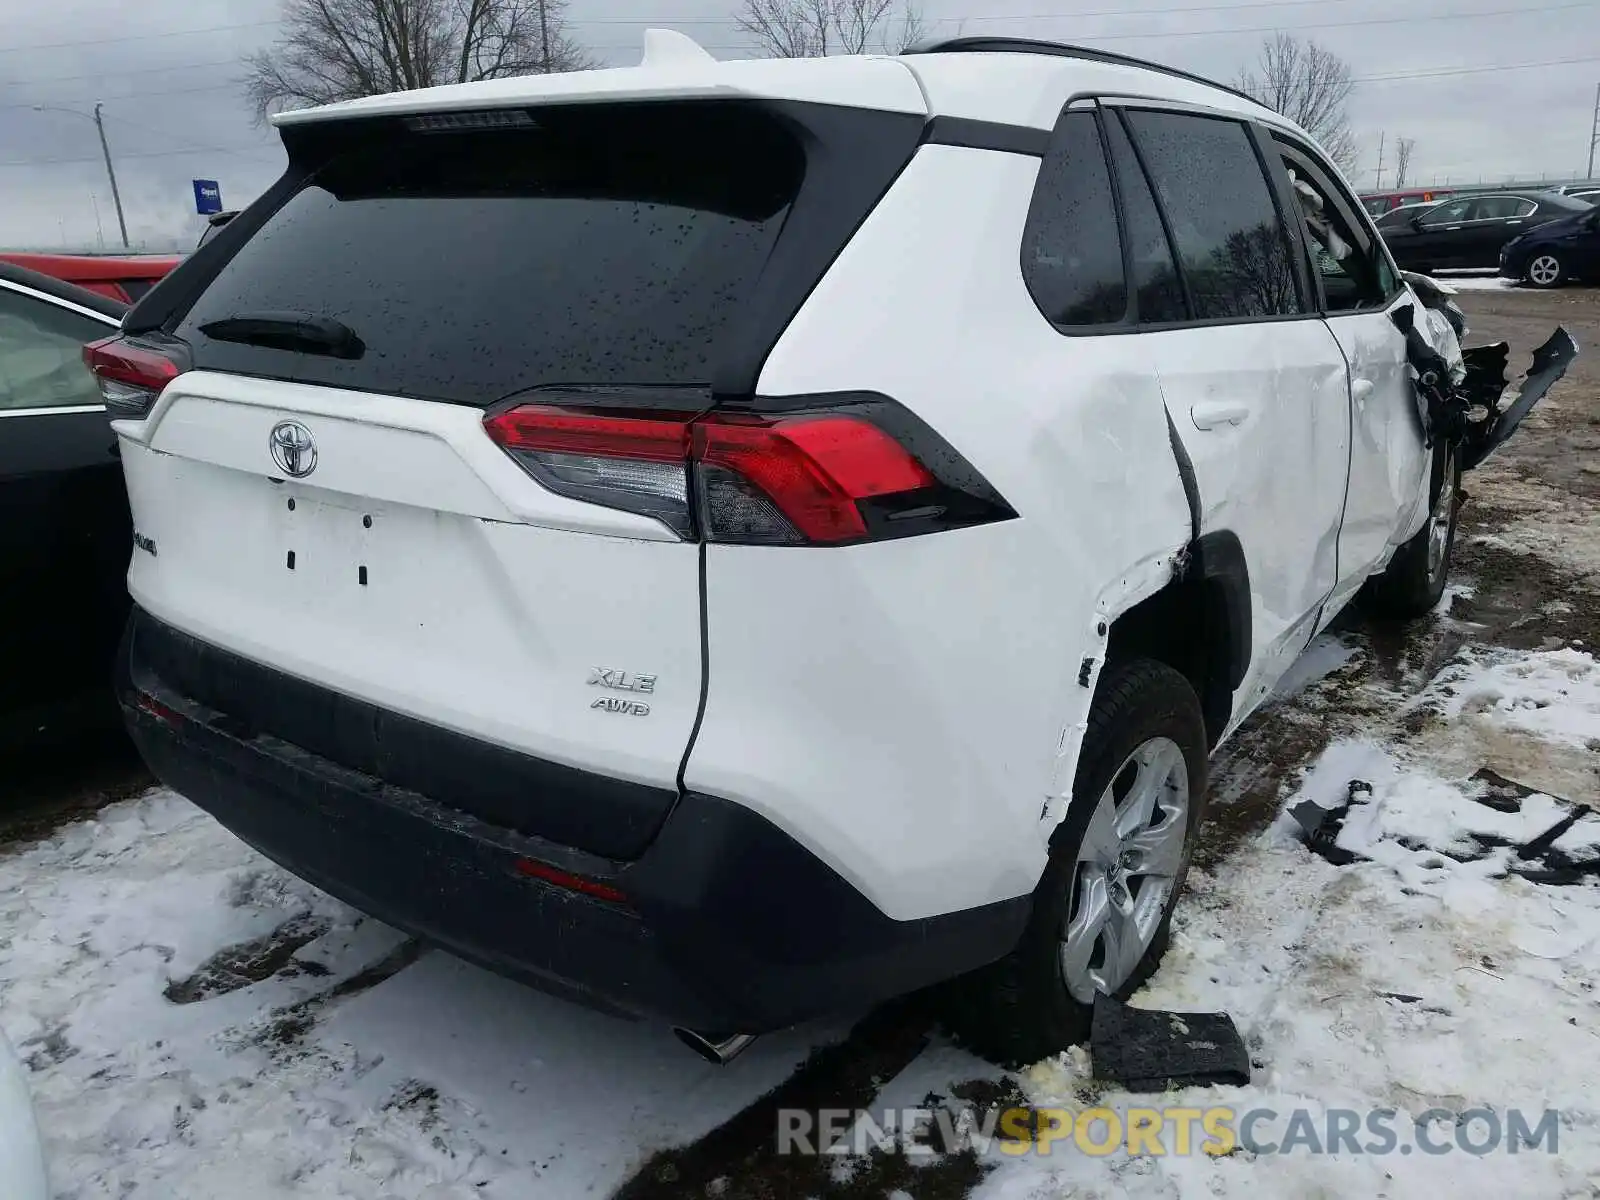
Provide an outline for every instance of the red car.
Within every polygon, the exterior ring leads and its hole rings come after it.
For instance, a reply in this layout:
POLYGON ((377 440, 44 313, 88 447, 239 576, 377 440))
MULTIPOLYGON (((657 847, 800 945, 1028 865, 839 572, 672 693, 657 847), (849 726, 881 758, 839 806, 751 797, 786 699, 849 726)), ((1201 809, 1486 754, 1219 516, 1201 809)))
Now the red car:
POLYGON ((1443 200, 1455 194, 1448 188, 1429 188, 1425 189, 1406 189, 1385 192, 1365 193, 1360 196, 1361 202, 1369 214, 1376 218, 1400 207, 1443 200))
POLYGON ((0 254, 1 261, 61 280, 107 297, 129 303, 136 302, 183 259, 175 255, 114 257, 93 255, 6 252, 0 254))

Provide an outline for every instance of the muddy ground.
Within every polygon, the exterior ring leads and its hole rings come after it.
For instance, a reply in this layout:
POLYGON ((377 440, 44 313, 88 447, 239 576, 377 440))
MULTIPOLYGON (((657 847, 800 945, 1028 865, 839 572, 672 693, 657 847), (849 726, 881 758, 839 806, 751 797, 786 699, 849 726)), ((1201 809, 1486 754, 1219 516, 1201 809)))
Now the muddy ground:
MULTIPOLYGON (((1437 618, 1401 628, 1347 613, 1335 628, 1342 665, 1251 720, 1213 763, 1212 810, 1196 858, 1198 869, 1215 871, 1240 844, 1273 821, 1285 789, 1332 738, 1362 729, 1393 742, 1426 737, 1433 751, 1455 745, 1463 776, 1482 766, 1583 803, 1600 797, 1600 755, 1575 750, 1565 758, 1479 737, 1468 723, 1446 730, 1430 710, 1407 704, 1456 654, 1476 644, 1542 649, 1600 645, 1600 332, 1600 290, 1570 290, 1549 294, 1521 291, 1464 293, 1462 299, 1473 328, 1468 344, 1507 339, 1517 372, 1557 324, 1564 324, 1587 351, 1509 446, 1468 477, 1456 552, 1458 586, 1437 618)), ((825 1159, 775 1156, 773 1134, 778 1108, 849 1108, 868 1105, 877 1088, 917 1056, 937 1027, 935 1006, 924 996, 887 1005, 862 1021, 844 1042, 819 1051, 783 1085, 698 1142, 658 1154, 616 1194, 626 1198, 712 1196, 735 1200, 777 1200, 788 1197, 883 1198, 914 1181, 919 1200, 964 1197, 983 1175, 976 1161, 954 1157, 933 1168, 884 1157, 846 1179, 833 1175, 825 1159)), ((29 840, 149 782, 125 746, 112 737, 70 754, 23 765, 10 773, 9 815, 0 815, 0 843, 29 840)), ((294 951, 274 943, 240 947, 177 985, 174 1002, 191 1002, 275 972, 294 951)))

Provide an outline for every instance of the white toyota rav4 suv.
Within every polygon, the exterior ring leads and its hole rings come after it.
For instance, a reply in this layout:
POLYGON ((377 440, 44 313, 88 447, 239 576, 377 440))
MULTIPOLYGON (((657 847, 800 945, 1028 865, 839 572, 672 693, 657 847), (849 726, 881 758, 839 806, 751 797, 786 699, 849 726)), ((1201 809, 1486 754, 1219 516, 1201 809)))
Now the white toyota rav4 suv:
POLYGON ((424 89, 278 115, 288 171, 87 352, 115 421, 136 526, 120 689, 134 736, 155 772, 268 856, 362 909, 495 969, 609 1009, 673 1023, 705 1052, 727 1057, 752 1034, 962 975, 960 1018, 979 1046, 1011 1060, 1047 1053, 1080 1036, 1095 993, 1127 994, 1155 969, 1203 812, 1208 756, 1363 585, 1394 613, 1422 613, 1441 596, 1453 538, 1458 445, 1428 446, 1397 311, 1418 309, 1350 188, 1302 131, 1243 96, 1177 71, 1075 47, 991 39, 948 42, 902 56, 720 63, 677 34, 651 33, 641 67, 424 89))

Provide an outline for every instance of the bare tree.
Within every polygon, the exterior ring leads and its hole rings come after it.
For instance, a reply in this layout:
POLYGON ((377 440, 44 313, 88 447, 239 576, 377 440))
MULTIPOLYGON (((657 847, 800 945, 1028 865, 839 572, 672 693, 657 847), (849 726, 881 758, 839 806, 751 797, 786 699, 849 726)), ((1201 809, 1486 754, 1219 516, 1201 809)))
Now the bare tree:
POLYGON ((1396 139, 1396 177, 1395 186, 1398 190, 1406 185, 1410 166, 1413 157, 1416 144, 1415 139, 1401 137, 1396 139))
POLYGON ((1359 143, 1350 125, 1346 107, 1355 85, 1351 68, 1342 58, 1313 41, 1302 41, 1281 31, 1264 42, 1256 69, 1241 71, 1237 86, 1260 102, 1294 121, 1312 135, 1332 159, 1347 173, 1354 167, 1359 151, 1359 143))
POLYGON ((590 58, 568 34, 564 22, 566 0, 287 0, 280 42, 247 58, 244 85, 259 120, 275 111, 409 89, 515 75, 576 70, 592 65, 590 58))
POLYGON ((754 38, 761 53, 769 57, 794 58, 875 52, 898 53, 925 37, 927 27, 915 0, 744 0, 735 20, 740 29, 754 38))

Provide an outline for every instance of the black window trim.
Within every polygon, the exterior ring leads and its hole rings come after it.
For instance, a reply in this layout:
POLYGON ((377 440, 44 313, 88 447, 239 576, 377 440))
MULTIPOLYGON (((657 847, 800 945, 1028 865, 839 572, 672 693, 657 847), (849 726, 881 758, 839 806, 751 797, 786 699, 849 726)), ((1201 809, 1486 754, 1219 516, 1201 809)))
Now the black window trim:
POLYGON ((1029 126, 936 114, 926 124, 921 144, 989 150, 1039 158, 1045 157, 1052 143, 1053 131, 1029 126))
MULTIPOLYGON (((1180 322, 1139 322, 1135 300, 1135 324, 1142 329, 1158 329, 1187 327, 1198 322, 1193 295, 1167 212, 1152 178, 1142 149, 1123 108, 1118 105, 1105 108, 1109 120, 1115 120, 1127 141, 1135 160, 1143 183, 1150 197, 1159 221, 1183 299, 1186 318, 1180 322)), ((1121 194, 1117 192, 1119 229, 1126 229, 1127 219, 1121 205, 1121 194)), ((1125 259, 1129 259, 1128 278, 1132 283, 1131 260, 1129 255, 1125 250, 1125 259)), ((1118 179, 1113 164, 1113 179, 1118 179)), ((1120 187, 1120 183, 1114 183, 1114 187, 1120 187)), ((1125 247, 1128 239, 1124 236, 1125 247)))
POLYGON ((110 315, 87 307, 72 300, 52 295, 24 284, 0 278, 0 289, 36 300, 46 305, 62 309, 90 319, 104 326, 110 331, 115 331, 119 324, 118 319, 110 315))
MULTIPOLYGON (((1325 319, 1365 315, 1387 311, 1405 292, 1404 280, 1386 244, 1376 230, 1374 219, 1357 200, 1352 206, 1352 197, 1322 156, 1300 139, 1280 130, 1270 130, 1270 141, 1278 162, 1277 173, 1282 176, 1282 187, 1290 188, 1283 160, 1286 156, 1297 161, 1296 166, 1307 171, 1310 180, 1335 206, 1339 214, 1356 238, 1356 249, 1372 257, 1386 260, 1395 287, 1381 301, 1351 309, 1332 311, 1327 308, 1325 296, 1321 295, 1320 279, 1315 271, 1310 272, 1316 282, 1320 314, 1325 319)), ((1309 269, 1310 244, 1302 237, 1302 245, 1309 269)))

